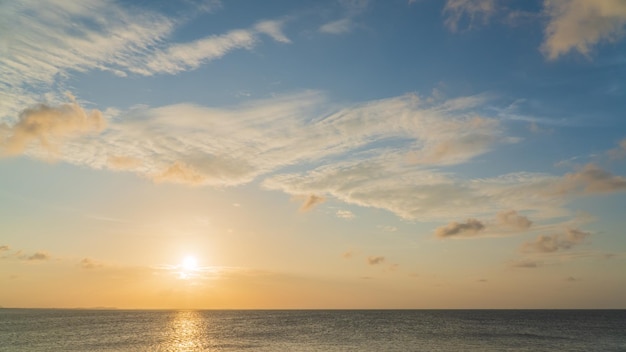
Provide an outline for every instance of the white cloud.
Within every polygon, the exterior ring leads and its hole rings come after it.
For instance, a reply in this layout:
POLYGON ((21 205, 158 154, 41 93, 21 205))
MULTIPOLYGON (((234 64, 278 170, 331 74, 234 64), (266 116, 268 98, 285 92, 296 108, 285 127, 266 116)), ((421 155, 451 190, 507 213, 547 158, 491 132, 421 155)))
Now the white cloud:
POLYGON ((339 209, 341 210, 337 210, 336 215, 339 218, 350 220, 355 218, 355 214, 348 210, 343 210, 339 209))
POLYGON ((158 51, 146 59, 144 63, 127 67, 132 72, 144 75, 151 75, 157 73, 163 73, 174 74, 181 71, 192 70, 207 62, 221 57, 232 50, 239 49, 249 49, 253 47, 257 39, 254 32, 247 30, 234 30, 222 35, 211 36, 188 43, 176 44, 172 45, 161 51, 158 51))
POLYGON ((338 20, 327 23, 321 26, 319 29, 320 32, 330 34, 337 34, 348 33, 353 29, 354 25, 352 18, 344 18, 338 20))
MULTIPOLYGON (((491 218, 503 209, 514 209, 524 216, 514 212, 503 214, 488 226, 491 231, 512 232, 521 231, 530 226, 529 216, 538 221, 571 215, 565 207, 570 196, 626 190, 626 180, 593 166, 588 166, 579 171, 561 176, 527 173, 516 173, 480 179, 464 179, 448 170, 448 166, 466 163, 486 153, 496 145, 510 142, 497 120, 479 114, 489 100, 483 96, 465 97, 434 103, 409 95, 349 105, 337 105, 320 92, 309 91, 254 101, 228 108, 214 108, 183 104, 152 108, 144 106, 121 112, 96 136, 73 133, 55 144, 59 160, 96 169, 107 168, 130 171, 156 182, 172 182, 196 186, 207 185, 218 187, 245 184, 263 176, 262 185, 303 199, 304 204, 318 205, 318 200, 332 198, 350 204, 387 210, 407 220, 448 222, 452 219, 491 218)), ((49 151, 38 143, 30 143, 29 148, 19 150, 32 157, 47 159, 49 151)), ((63 121, 62 115, 51 115, 48 123, 55 125, 63 121)), ((4 132, 18 127, 5 125, 4 132)))
MULTIPOLYGON (((236 49, 249 49, 260 42, 259 35, 264 34, 280 42, 290 42, 281 29, 283 21, 263 21, 249 28, 236 29, 220 35, 211 35, 186 43, 172 43, 167 41, 182 20, 167 16, 139 7, 125 7, 117 2, 106 0, 65 1, 43 0, 18 0, 0 3, 0 98, 0 120, 15 121, 18 112, 29 106, 44 101, 50 104, 58 104, 63 100, 59 90, 66 78, 74 73, 95 70, 109 71, 118 76, 125 76, 129 73, 148 75, 163 73, 173 74, 185 70, 192 70, 209 61, 219 58, 236 49)), ((215 2, 189 3, 203 11, 215 6, 215 2)))
POLYGON ((621 38, 626 24, 626 2, 618 0, 544 0, 545 14, 550 18, 545 30, 545 38, 542 49, 546 56, 553 60, 571 51, 576 51, 588 57, 592 48, 600 42, 612 42, 621 38))
POLYGON ((254 28, 259 32, 265 34, 269 36, 276 41, 285 43, 289 43, 291 42, 282 31, 282 27, 285 21, 267 20, 268 21, 263 21, 256 24, 254 28))

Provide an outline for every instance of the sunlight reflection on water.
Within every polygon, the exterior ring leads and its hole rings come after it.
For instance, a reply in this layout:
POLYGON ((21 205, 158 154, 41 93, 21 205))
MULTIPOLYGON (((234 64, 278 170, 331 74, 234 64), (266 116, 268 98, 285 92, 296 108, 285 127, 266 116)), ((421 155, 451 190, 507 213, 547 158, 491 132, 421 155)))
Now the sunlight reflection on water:
POLYGON ((168 336, 165 337, 166 344, 165 351, 197 351, 201 349, 204 341, 207 337, 203 330, 203 318, 199 312, 195 311, 177 311, 172 318, 167 328, 166 333, 168 336))

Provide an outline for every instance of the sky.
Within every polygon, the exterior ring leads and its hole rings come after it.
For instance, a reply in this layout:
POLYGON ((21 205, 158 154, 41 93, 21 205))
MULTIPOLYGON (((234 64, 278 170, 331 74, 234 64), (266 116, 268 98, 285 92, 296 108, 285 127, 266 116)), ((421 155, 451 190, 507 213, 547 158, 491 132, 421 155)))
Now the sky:
POLYGON ((626 51, 626 3, 622 0, 384 0, 266 1, 240 0, 115 1, 0 0, 0 307, 112 307, 132 309, 192 308, 196 309, 577 308, 626 308, 626 51))

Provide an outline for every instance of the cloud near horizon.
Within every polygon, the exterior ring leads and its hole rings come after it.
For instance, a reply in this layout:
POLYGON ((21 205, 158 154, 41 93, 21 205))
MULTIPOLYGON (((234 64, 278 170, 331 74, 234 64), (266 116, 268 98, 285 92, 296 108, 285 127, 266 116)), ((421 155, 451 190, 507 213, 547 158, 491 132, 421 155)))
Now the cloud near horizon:
POLYGON ((521 248, 522 252, 533 253, 550 253, 570 249, 575 246, 582 244, 591 234, 590 232, 585 232, 577 229, 568 228, 564 232, 550 235, 540 235, 535 240, 524 243, 521 248))
POLYGON ((463 237, 472 236, 485 229, 485 225, 478 220, 469 218, 465 223, 452 222, 446 226, 440 227, 435 230, 435 234, 437 238, 457 237, 455 236, 463 237))
POLYGON ((44 251, 38 251, 33 254, 29 256, 25 256, 25 259, 28 261, 46 261, 51 259, 51 255, 44 251))
POLYGON ((370 265, 378 265, 384 263, 386 260, 387 259, 383 256, 369 256, 367 259, 367 263, 370 265))
POLYGON ((532 224, 528 217, 518 214, 516 210, 500 211, 496 216, 495 221, 488 222, 469 218, 465 223, 452 222, 434 230, 435 236, 441 239, 450 238, 466 238, 481 237, 489 235, 499 235, 513 233, 517 233, 528 230, 532 224))

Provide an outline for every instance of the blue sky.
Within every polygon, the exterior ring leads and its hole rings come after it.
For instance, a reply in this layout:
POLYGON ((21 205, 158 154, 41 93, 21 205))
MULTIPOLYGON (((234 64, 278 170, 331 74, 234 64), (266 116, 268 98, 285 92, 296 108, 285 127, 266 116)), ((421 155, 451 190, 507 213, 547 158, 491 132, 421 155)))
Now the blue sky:
POLYGON ((619 0, 562 0, 506 1, 488 0, 180 1, 21 1, 0 4, 0 220, 0 261, 9 290, 0 296, 0 304, 19 306, 68 306, 53 281, 64 277, 86 306, 234 308, 336 307, 405 308, 448 307, 625 307, 623 210, 626 205, 625 41, 626 4, 619 0), (184 269, 176 264, 187 255, 196 255, 201 266, 179 280, 154 280, 184 269), (144 290, 110 283, 126 277, 143 278, 144 290), (25 293, 34 285, 60 295, 46 300, 25 293), (286 288, 298 293, 286 303, 272 299, 272 293, 286 288), (109 288, 106 295, 94 297, 83 294, 99 285, 109 288), (365 287, 372 297, 347 302, 365 287), (238 287, 249 294, 225 298, 238 287), (263 289, 248 290, 254 282, 264 282, 263 289), (303 297, 322 293, 322 299, 310 301, 303 297), (475 296, 459 297, 461 291, 475 292, 475 296), (214 287, 213 300, 203 299, 214 287))

